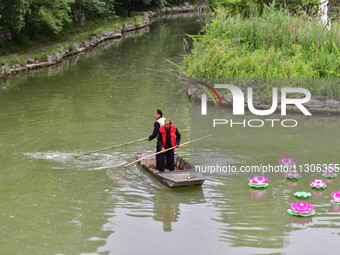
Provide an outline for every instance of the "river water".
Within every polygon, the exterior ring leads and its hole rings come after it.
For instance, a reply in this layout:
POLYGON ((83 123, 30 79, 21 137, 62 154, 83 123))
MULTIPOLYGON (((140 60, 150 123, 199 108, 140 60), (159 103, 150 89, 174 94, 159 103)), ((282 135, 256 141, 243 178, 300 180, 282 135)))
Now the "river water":
MULTIPOLYGON (((307 188, 312 178, 306 178, 296 182, 290 182, 280 178, 273 178, 267 190, 251 190, 247 185, 247 178, 221 175, 207 175, 208 180, 200 187, 169 189, 162 186, 137 165, 133 165, 124 171, 118 166, 134 160, 134 152, 154 150, 155 142, 143 142, 74 159, 70 156, 85 152, 145 137, 152 133, 154 109, 160 108, 182 130, 190 127, 190 105, 186 92, 176 79, 177 73, 171 61, 178 62, 184 52, 183 38, 188 34, 196 34, 201 26, 196 15, 175 16, 171 16, 154 22, 145 33, 138 33, 120 41, 111 41, 91 51, 69 59, 56 66, 21 75, 2 83, 0 94, 0 168, 0 216, 1 254, 221 254, 301 254, 320 254, 326 250, 328 254, 338 254, 339 247, 340 207, 329 203, 331 191, 339 189, 339 183, 336 179, 323 191, 313 191, 307 188), (303 219, 289 216, 287 212, 290 203, 296 201, 292 193, 304 190, 314 192, 310 202, 315 204, 316 217, 303 219), (119 181, 107 177, 107 169, 119 181)), ((227 145, 231 160, 241 160, 245 164, 251 164, 256 159, 273 159, 271 140, 258 138, 262 141, 251 140, 251 146, 243 150, 235 141, 227 145)), ((327 155, 327 147, 317 129, 307 129, 313 141, 322 145, 323 155, 327 155)), ((281 146, 279 152, 300 153, 302 146, 294 146, 288 141, 281 146)), ((190 160, 190 147, 184 147, 177 152, 185 159, 190 160)), ((330 132, 338 132, 338 125, 328 126, 330 132)), ((181 141, 188 141, 190 137, 188 133, 183 133, 181 141)), ((333 144, 330 149, 335 156, 339 147, 333 144)), ((192 158, 194 164, 202 163, 197 155, 192 158)), ((232 133, 233 138, 246 136, 242 133, 232 133)), ((211 157, 216 152, 210 147, 211 157)), ((334 137, 334 143, 338 142, 339 137, 334 137)))

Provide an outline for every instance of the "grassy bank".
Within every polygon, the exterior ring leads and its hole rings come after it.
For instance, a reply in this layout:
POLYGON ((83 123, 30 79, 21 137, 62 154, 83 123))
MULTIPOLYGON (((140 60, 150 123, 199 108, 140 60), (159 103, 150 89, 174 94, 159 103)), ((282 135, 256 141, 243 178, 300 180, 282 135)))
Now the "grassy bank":
MULTIPOLYGON (((340 26, 339 21, 332 21, 331 31, 319 24, 318 20, 303 13, 293 15, 282 9, 270 8, 258 16, 246 18, 239 15, 229 15, 224 9, 218 9, 213 17, 203 29, 201 35, 192 36, 193 42, 193 48, 180 65, 180 69, 184 75, 194 78, 323 78, 340 77, 340 26)), ((323 91, 318 92, 322 94, 333 94, 340 95, 340 89, 329 91, 326 85, 323 91)))
POLYGON ((17 43, 10 42, 2 48, 1 53, 6 53, 10 52, 13 54, 0 56, 0 65, 5 66, 8 70, 15 64, 26 64, 27 58, 32 58, 38 61, 45 61, 47 55, 54 55, 58 52, 61 52, 67 49, 72 49, 75 44, 83 43, 84 41, 89 40, 94 36, 99 37, 104 32, 119 31, 124 25, 131 24, 138 25, 144 18, 144 13, 136 13, 130 18, 125 18, 119 17, 112 19, 100 19, 89 21, 86 25, 82 26, 76 25, 68 27, 67 29, 57 36, 39 38, 36 40, 28 40, 23 42, 17 43))
POLYGON ((131 18, 124 17, 106 18, 99 18, 92 20, 87 21, 85 25, 79 25, 72 23, 65 27, 63 31, 58 34, 54 34, 52 33, 48 34, 36 35, 34 39, 27 37, 23 36, 20 40, 11 40, 6 42, 1 45, 0 50, 0 57, 7 56, 13 54, 23 54, 26 52, 34 49, 41 46, 65 41, 72 37, 77 35, 82 34, 83 39, 86 38, 86 34, 94 34, 102 32, 107 30, 112 31, 119 28, 124 25, 133 22, 137 22, 141 21, 141 17, 142 13, 133 13, 131 18))

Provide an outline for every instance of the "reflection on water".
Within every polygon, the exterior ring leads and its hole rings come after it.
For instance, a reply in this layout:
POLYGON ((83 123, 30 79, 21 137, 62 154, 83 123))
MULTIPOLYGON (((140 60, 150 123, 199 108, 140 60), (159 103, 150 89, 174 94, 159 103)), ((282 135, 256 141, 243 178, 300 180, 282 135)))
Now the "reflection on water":
POLYGON ((153 218, 155 221, 159 221, 163 223, 163 230, 166 232, 170 232, 173 230, 172 225, 173 222, 177 222, 177 220, 180 215, 180 204, 189 204, 200 203, 204 202, 204 195, 201 187, 196 187, 189 192, 184 189, 182 191, 178 189, 174 192, 169 190, 162 190, 156 193, 154 197, 154 214, 153 218))
POLYGON ((251 196, 252 197, 260 199, 266 196, 268 192, 267 190, 250 190, 251 196))
POLYGON ((301 218, 293 217, 294 216, 290 217, 290 221, 293 223, 304 226, 305 225, 309 225, 307 224, 312 223, 313 219, 311 218, 301 218))
POLYGON ((153 218, 155 221, 159 221, 163 223, 163 229, 165 232, 169 232, 173 230, 171 226, 172 222, 176 222, 179 215, 179 204, 175 201, 174 201, 172 193, 166 193, 168 194, 161 193, 159 193, 155 195, 154 206, 154 214, 153 218))

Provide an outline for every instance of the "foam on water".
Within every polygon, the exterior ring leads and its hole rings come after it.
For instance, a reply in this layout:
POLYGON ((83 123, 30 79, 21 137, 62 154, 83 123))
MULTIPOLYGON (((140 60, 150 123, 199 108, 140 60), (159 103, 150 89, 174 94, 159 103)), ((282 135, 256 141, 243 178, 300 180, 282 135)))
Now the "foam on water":
POLYGON ((75 155, 74 153, 56 152, 36 152, 34 153, 24 153, 25 156, 35 159, 41 160, 45 160, 53 162, 54 160, 55 164, 50 169, 64 169, 68 167, 77 168, 86 168, 90 170, 99 170, 106 169, 117 166, 125 164, 127 162, 121 159, 127 156, 120 153, 104 154, 99 153, 95 153, 74 159, 73 156, 75 155), (60 164, 65 165, 60 167, 60 164))

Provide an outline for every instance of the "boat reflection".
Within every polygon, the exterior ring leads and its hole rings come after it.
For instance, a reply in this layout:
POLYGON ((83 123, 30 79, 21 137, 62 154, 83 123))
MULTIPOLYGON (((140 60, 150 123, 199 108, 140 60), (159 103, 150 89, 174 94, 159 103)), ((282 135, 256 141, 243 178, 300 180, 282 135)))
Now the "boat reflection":
POLYGON ((169 232, 173 231, 172 223, 177 222, 180 215, 180 204, 191 204, 204 203, 205 201, 203 190, 200 186, 195 187, 187 187, 172 189, 163 189, 156 193, 154 197, 154 208, 153 210, 154 214, 153 218, 155 221, 159 221, 163 223, 163 229, 165 232, 169 232))

